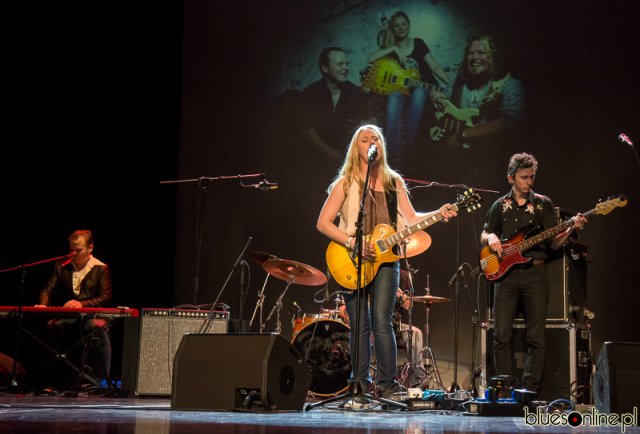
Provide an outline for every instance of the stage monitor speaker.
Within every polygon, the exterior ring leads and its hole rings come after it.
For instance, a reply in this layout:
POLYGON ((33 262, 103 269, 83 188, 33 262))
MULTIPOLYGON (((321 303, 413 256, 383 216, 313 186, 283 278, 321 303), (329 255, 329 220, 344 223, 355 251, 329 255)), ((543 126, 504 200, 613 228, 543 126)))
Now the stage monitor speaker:
MULTIPOLYGON (((145 309, 142 312, 139 343, 139 355, 137 369, 135 394, 141 396, 169 396, 171 392, 173 360, 182 338, 185 334, 197 332, 209 314, 209 311, 178 309, 145 309)), ((213 318, 208 333, 227 333, 229 321, 229 312, 217 311, 211 314, 213 318)))
POLYGON ((229 410, 233 409, 288 410, 301 410, 311 383, 311 370, 297 349, 288 341, 278 334, 237 334, 215 335, 185 335, 175 356, 173 378, 172 409, 189 410, 229 410))
POLYGON ((640 405, 640 343, 605 342, 600 351, 597 361, 594 382, 594 402, 598 411, 605 413, 614 413, 618 414, 631 413, 634 406, 640 405))

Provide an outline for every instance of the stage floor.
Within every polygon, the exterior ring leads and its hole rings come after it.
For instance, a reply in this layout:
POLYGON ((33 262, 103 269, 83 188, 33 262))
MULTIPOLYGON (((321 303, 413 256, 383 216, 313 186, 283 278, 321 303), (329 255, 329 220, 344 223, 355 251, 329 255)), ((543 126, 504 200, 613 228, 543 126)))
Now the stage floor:
MULTIPOLYGON (((366 410, 338 409, 338 402, 316 407, 308 411, 280 412, 276 413, 227 411, 172 411, 169 399, 95 397, 81 394, 77 397, 0 394, 0 433, 114 433, 161 434, 236 433, 330 433, 334 434, 351 433, 402 434, 437 433, 489 433, 550 432, 559 433, 590 432, 621 433, 621 428, 616 426, 603 427, 537 426, 526 425, 524 417, 494 417, 465 415, 462 411, 417 411, 383 410, 378 407, 366 410)), ((626 428, 626 433, 639 433, 640 428, 626 428)))

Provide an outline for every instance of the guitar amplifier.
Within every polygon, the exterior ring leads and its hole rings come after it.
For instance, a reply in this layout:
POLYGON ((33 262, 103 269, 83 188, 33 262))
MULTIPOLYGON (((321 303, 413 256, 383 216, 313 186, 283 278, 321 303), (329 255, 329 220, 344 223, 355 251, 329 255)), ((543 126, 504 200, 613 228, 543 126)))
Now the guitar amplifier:
POLYGON ((139 396, 171 396, 173 361, 176 352, 184 335, 198 332, 205 321, 210 318, 209 328, 205 332, 214 334, 227 333, 229 329, 229 319, 230 313, 226 311, 216 311, 212 312, 200 310, 172 309, 142 309, 140 326, 139 347, 135 394, 139 396))

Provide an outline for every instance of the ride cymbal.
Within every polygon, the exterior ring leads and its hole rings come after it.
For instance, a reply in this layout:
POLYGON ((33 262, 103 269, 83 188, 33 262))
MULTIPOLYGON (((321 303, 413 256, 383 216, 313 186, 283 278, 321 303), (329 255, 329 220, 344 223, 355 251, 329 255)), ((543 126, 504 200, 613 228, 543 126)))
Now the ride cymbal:
POLYGON ((422 296, 415 296, 412 298, 413 302, 430 303, 437 303, 448 302, 451 300, 448 298, 441 297, 429 295, 424 295, 422 296))

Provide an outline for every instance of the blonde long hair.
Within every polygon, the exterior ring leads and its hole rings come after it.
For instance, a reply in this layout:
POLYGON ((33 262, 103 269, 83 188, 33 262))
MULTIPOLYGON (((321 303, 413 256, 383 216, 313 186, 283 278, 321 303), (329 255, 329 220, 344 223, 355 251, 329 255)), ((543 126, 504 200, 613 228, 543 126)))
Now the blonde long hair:
POLYGON ((337 183, 344 177, 344 182, 343 186, 345 193, 353 182, 358 182, 361 190, 363 186, 365 173, 361 173, 361 166, 358 151, 358 137, 364 131, 371 131, 378 135, 379 139, 378 144, 378 151, 379 155, 378 162, 378 172, 382 177, 382 181, 385 192, 398 190, 396 182, 400 180, 404 183, 401 176, 395 171, 389 167, 387 159, 387 149, 386 140, 380 127, 372 124, 364 124, 357 129, 352 136, 345 160, 336 177, 329 187, 328 192, 330 193, 337 183))

